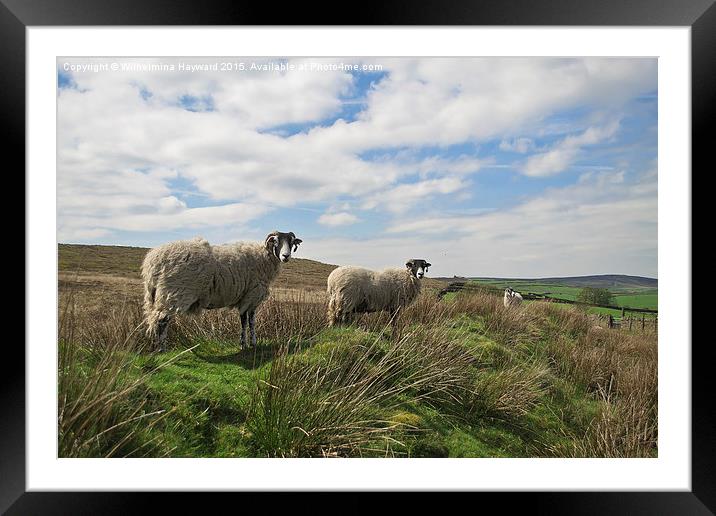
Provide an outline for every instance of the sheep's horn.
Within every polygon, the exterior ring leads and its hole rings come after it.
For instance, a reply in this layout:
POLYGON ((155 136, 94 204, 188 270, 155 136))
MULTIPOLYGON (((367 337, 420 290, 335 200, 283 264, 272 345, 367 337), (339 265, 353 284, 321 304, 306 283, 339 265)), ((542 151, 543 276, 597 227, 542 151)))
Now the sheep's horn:
POLYGON ((270 250, 270 243, 277 237, 276 232, 273 232, 268 235, 267 236, 265 240, 265 246, 267 250, 270 250))

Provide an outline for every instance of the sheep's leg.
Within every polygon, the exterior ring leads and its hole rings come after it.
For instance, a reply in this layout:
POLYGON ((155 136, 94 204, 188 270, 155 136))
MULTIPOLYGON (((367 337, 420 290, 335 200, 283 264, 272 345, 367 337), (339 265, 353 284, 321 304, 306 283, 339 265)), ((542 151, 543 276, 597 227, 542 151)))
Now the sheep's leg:
POLYGON ((168 331, 169 324, 171 320, 171 316, 167 315, 159 320, 157 324, 157 332, 156 347, 162 352, 166 351, 166 343, 168 331))
POLYGON ((249 317, 250 336, 251 340, 251 345, 252 347, 256 347, 257 343, 257 341, 255 329, 255 311, 251 310, 249 317))
POLYGON ((243 349, 246 345, 246 333, 249 317, 249 313, 247 309, 240 317, 241 321, 241 330, 240 345, 243 349))
POLYGON ((337 307, 334 313, 333 313, 331 326, 340 325, 340 324, 344 324, 346 319, 346 314, 342 309, 338 308, 337 307))
POLYGON ((331 297, 328 304, 327 313, 327 317, 328 327, 334 327, 339 320, 340 316, 340 309, 338 308, 336 300, 332 297, 331 297))

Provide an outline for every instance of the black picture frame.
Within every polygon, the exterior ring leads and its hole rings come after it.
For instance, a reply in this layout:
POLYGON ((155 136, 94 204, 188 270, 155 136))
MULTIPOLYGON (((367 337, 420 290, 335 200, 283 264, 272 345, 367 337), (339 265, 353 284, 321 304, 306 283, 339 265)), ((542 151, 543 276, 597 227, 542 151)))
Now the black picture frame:
MULTIPOLYGON (((288 3, 274 5, 231 1, 105 0, 101 3, 90 0, 0 0, 0 102, 5 156, 24 169, 25 161, 25 29, 30 26, 181 25, 342 25, 348 22, 355 25, 530 25, 691 26, 692 74, 692 168, 706 168, 707 152, 712 145, 706 129, 715 116, 716 84, 713 71, 716 60, 716 7, 713 0, 660 0, 615 0, 601 1, 551 0, 429 1, 414 3, 392 0, 357 5, 350 16, 342 16, 320 4, 288 3)), ((715 422, 708 360, 709 342, 692 347, 692 488, 691 492, 484 493, 479 496, 493 498, 503 510, 527 503, 532 511, 557 514, 712 514, 716 509, 715 422)), ((184 513, 188 508, 185 495, 162 494, 25 492, 25 357, 21 349, 14 349, 18 356, 11 358, 6 344, 4 373, 0 376, 0 406, 4 414, 0 421, 0 511, 9 514, 105 514, 141 512, 151 507, 150 502, 161 496, 164 510, 171 510, 169 505, 180 504, 184 513)), ((237 493, 222 495, 227 498, 247 495, 237 493)), ((668 344, 690 346, 691 341, 668 344)))

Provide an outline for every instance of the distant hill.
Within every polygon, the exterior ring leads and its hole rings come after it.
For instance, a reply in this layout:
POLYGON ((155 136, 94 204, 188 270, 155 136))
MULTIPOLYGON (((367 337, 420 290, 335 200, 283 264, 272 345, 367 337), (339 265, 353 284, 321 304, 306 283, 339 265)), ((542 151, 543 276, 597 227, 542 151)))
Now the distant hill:
POLYGON ((138 247, 99 245, 65 244, 58 244, 58 270, 66 272, 87 272, 123 275, 138 276, 143 258, 149 249, 138 247))
MULTIPOLYGON (((469 279, 488 281, 511 281, 528 282, 537 284, 570 286, 580 288, 586 287, 618 289, 658 289, 658 280, 654 278, 636 276, 613 274, 608 275, 597 275, 566 277, 530 278, 498 278, 474 277, 469 279)), ((451 278, 443 278, 449 280, 456 280, 451 278)))

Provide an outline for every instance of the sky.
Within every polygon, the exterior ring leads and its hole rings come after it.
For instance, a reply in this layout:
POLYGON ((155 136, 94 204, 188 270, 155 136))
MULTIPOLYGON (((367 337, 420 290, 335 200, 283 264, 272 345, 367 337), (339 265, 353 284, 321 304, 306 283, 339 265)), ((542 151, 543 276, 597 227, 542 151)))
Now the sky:
POLYGON ((627 274, 657 277, 657 59, 647 58, 287 58, 57 58, 57 241, 150 247, 174 240, 202 236, 213 244, 262 239, 273 230, 292 231, 304 241, 295 256, 341 265, 352 264, 376 269, 403 265, 408 258, 425 258, 433 264, 430 276, 537 277, 600 274, 627 274))

